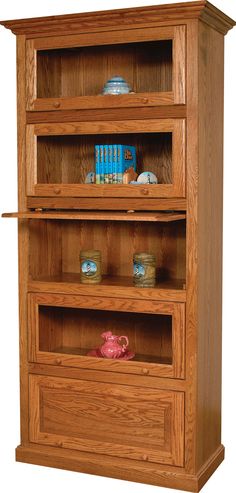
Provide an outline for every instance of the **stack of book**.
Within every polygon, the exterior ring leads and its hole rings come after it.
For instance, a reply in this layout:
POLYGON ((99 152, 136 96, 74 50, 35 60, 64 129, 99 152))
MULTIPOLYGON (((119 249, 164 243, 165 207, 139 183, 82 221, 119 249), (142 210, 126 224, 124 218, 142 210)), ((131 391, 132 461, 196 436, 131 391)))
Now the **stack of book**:
POLYGON ((95 164, 96 184, 123 184, 123 175, 126 170, 132 166, 136 172, 136 150, 134 146, 123 145, 117 144, 119 145, 114 144, 112 145, 95 145, 95 164))

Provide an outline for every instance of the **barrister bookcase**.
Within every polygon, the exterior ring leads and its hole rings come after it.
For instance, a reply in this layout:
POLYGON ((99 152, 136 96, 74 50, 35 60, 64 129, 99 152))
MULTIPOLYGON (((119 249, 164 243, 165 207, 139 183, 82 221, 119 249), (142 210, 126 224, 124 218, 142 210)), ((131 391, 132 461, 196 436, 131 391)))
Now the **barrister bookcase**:
POLYGON ((19 219, 19 257, 21 441, 15 452, 17 461, 60 468, 197 492, 224 459, 224 448, 221 441, 221 322, 223 102, 224 36, 235 23, 207 1, 196 2, 1 22, 17 36, 18 116, 18 161, 19 211, 3 215, 19 219), (136 147, 138 172, 151 171, 157 175, 159 184, 105 184, 85 183, 86 174, 94 167, 94 144, 130 144, 136 147), (135 355, 131 361, 92 357, 87 353, 100 343, 100 334, 105 330, 127 335, 135 355), (145 288, 133 286, 132 259, 136 252, 155 253, 157 265, 155 286, 145 288), (97 249, 102 251, 102 282, 98 285, 80 283, 80 250, 97 249), (132 93, 117 96, 101 94, 105 81, 117 74, 126 79, 132 88, 132 93))

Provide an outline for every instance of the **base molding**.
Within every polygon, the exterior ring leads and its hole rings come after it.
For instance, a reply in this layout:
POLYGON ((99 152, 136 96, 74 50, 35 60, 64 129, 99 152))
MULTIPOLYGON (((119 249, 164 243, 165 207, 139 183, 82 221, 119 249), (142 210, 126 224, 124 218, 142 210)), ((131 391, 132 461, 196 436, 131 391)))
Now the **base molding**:
POLYGON ((16 449, 16 461, 32 464, 69 470, 78 472, 110 477, 142 483, 194 492, 198 493, 210 477, 224 459, 224 448, 222 444, 202 467, 197 475, 188 474, 184 468, 149 464, 145 462, 140 462, 135 460, 123 459, 101 455, 68 450, 33 444, 19 445, 16 449))

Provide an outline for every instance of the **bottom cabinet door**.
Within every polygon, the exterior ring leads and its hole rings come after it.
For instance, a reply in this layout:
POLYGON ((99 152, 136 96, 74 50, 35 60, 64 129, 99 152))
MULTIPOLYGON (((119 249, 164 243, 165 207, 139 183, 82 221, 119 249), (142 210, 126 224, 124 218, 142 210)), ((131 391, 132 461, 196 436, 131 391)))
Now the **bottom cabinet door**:
POLYGON ((184 460, 184 393, 151 389, 121 385, 53 377, 30 375, 30 441, 35 443, 55 446, 138 460, 147 460, 151 462, 183 466, 184 460))

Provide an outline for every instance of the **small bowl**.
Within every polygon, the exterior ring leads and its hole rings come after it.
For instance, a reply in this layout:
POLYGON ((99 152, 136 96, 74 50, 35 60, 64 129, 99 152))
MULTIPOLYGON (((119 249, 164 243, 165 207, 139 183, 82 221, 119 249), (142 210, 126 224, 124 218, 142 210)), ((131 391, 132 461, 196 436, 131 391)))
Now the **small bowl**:
POLYGON ((131 89, 129 85, 122 77, 118 76, 115 76, 108 80, 104 86, 102 93, 104 95, 114 95, 127 94, 131 92, 131 89))

